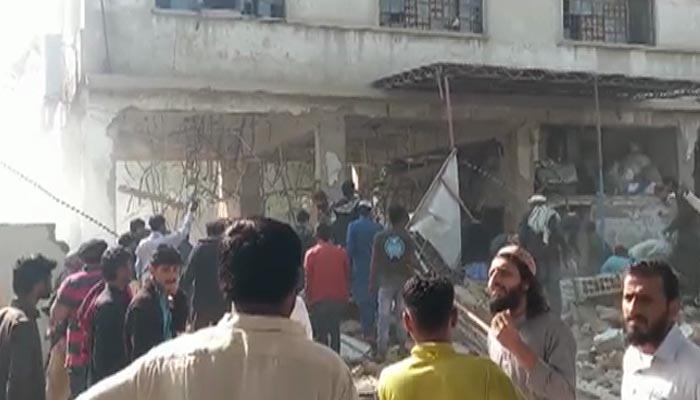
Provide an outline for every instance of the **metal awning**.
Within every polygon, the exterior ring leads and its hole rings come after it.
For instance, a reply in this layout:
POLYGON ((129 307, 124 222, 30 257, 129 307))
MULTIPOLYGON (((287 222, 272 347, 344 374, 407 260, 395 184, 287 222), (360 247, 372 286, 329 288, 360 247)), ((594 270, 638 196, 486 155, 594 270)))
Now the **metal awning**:
POLYGON ((556 71, 541 69, 525 69, 488 65, 445 63, 434 63, 382 78, 373 83, 374 87, 385 89, 426 90, 435 91, 444 78, 448 78, 452 93, 541 95, 575 97, 593 97, 596 78, 600 97, 609 99, 640 100, 660 98, 675 98, 689 96, 700 97, 700 81, 660 79, 655 78, 628 76, 620 74, 600 74, 578 71, 556 71))

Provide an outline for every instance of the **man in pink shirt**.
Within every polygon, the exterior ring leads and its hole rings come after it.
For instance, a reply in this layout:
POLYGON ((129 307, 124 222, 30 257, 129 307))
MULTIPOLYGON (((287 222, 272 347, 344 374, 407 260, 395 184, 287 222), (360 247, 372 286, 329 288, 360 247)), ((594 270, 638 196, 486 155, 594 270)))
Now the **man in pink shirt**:
POLYGON ((340 323, 349 299, 350 264, 347 254, 342 248, 331 243, 332 228, 328 225, 322 224, 317 227, 317 244, 308 250, 305 257, 306 297, 310 310, 310 316, 316 342, 327 345, 337 352, 340 352, 340 323))

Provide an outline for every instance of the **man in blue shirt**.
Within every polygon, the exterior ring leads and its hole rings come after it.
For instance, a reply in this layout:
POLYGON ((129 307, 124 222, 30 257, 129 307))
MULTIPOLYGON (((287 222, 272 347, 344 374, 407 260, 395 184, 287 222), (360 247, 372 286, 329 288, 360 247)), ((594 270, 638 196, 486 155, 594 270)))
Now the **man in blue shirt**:
POLYGON ((621 246, 615 246, 613 253, 605 262, 602 266, 600 273, 603 274, 620 274, 624 272, 632 263, 632 259, 628 256, 628 251, 625 247, 621 246))
POLYGON ((382 230, 381 226, 372 219, 372 204, 366 200, 361 200, 358 205, 359 218, 349 224, 347 232, 347 252, 352 266, 351 289, 353 299, 358 307, 364 336, 366 340, 373 342, 375 337, 375 316, 377 308, 377 291, 370 292, 369 287, 370 264, 372 253, 373 240, 376 234, 382 230))

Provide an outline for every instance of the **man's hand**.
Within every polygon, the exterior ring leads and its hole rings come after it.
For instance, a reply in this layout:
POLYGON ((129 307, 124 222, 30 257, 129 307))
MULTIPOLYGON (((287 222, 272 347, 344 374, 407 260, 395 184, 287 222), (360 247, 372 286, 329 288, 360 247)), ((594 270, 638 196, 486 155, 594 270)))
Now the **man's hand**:
POLYGON ((512 353, 516 353, 522 343, 521 338, 509 310, 499 313, 494 316, 491 322, 491 329, 493 334, 503 347, 507 349, 512 353))
POLYGON ((198 208, 199 204, 197 200, 193 200, 190 202, 189 211, 192 212, 196 212, 198 208))
POLYGON ((521 338, 516 325, 509 310, 495 315, 491 323, 491 332, 503 347, 509 351, 516 359, 521 367, 529 371, 531 371, 535 366, 538 358, 521 338))

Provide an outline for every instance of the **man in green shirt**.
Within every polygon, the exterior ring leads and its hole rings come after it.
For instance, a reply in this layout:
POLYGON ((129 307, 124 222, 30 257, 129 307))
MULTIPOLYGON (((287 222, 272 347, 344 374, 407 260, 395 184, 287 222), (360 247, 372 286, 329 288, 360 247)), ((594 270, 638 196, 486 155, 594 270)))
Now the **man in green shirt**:
POLYGON ((438 400, 505 400, 522 399, 518 391, 497 365, 488 359, 459 353, 454 349, 451 340, 451 334, 457 322, 457 312, 454 306, 454 288, 448 279, 433 277, 427 278, 413 277, 404 285, 402 293, 406 308, 403 314, 403 318, 406 328, 416 343, 409 357, 383 370, 380 377, 378 392, 380 400, 421 400, 425 399, 438 400))

